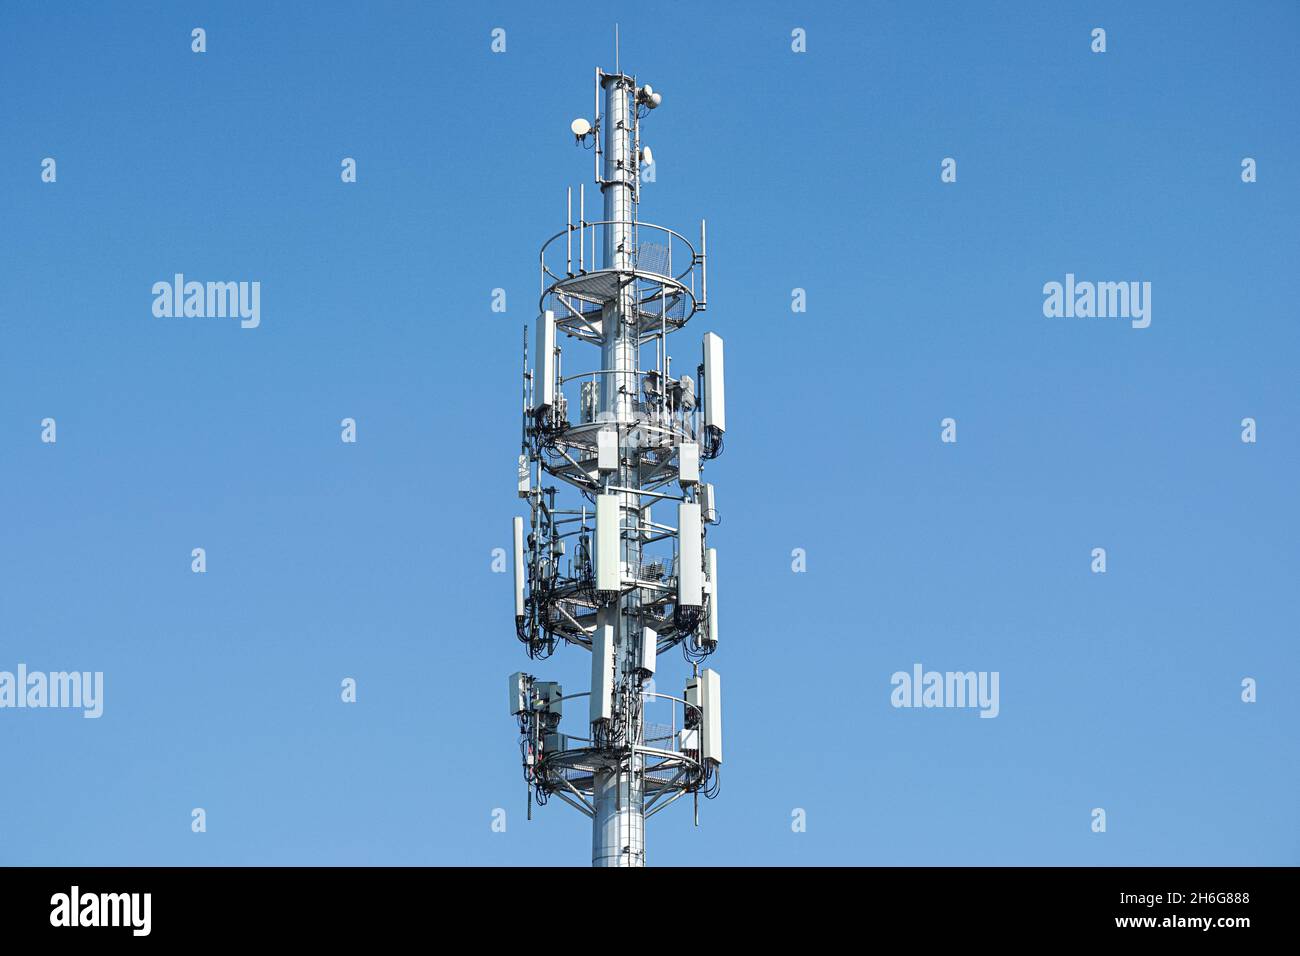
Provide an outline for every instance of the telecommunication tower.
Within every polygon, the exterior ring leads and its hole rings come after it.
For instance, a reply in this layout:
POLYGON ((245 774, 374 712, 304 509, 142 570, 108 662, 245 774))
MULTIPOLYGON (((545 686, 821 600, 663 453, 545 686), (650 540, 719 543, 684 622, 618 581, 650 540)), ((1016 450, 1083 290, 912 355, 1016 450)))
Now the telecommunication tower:
POLYGON ((595 117, 572 121, 575 142, 591 150, 604 209, 598 221, 586 219, 585 185, 579 187, 575 222, 573 188, 568 189, 566 228, 543 243, 540 254, 541 296, 531 368, 524 330, 522 431, 517 493, 527 504, 529 523, 513 518, 514 600, 517 635, 532 659, 545 659, 563 643, 591 652, 590 691, 566 694, 561 685, 520 671, 509 678, 510 712, 517 720, 530 810, 555 795, 593 819, 592 866, 640 866, 645 864, 644 821, 687 794, 692 795, 698 825, 698 797, 717 795, 722 761, 720 681, 717 672, 701 665, 719 644, 717 552, 706 544, 707 525, 719 523, 713 486, 702 481, 702 466, 721 452, 725 430, 723 342, 715 333, 704 334, 699 365, 674 374, 667 339, 707 305, 706 226, 701 220, 698 248, 680 233, 639 220, 642 171, 654 161, 649 147, 641 144, 641 122, 662 103, 662 95, 628 74, 595 69, 595 117), (655 682, 665 651, 679 647, 690 669, 681 697, 657 692, 655 682), (567 367, 559 336, 573 345, 567 367), (585 716, 574 700, 588 697, 585 716))

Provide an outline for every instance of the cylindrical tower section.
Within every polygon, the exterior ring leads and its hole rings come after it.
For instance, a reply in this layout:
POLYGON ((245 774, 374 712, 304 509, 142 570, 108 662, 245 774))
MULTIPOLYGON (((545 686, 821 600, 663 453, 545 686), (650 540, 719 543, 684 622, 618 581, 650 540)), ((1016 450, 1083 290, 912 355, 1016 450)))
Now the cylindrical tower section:
POLYGON ((593 851, 591 864, 595 867, 635 867, 644 865, 644 827, 642 787, 640 777, 631 773, 611 773, 598 774, 594 788, 593 851))
MULTIPOLYGON (((604 76, 604 168, 603 172, 604 270, 632 270, 635 256, 634 207, 636 160, 633 155, 631 81, 623 75, 604 76)), ((620 465, 615 474, 623 488, 640 488, 639 454, 625 446, 635 419, 637 347, 635 284, 629 282, 602 310, 602 367, 606 369, 600 394, 599 419, 619 427, 620 465)), ((593 866, 639 866, 644 864, 644 811, 640 759, 633 751, 618 769, 599 770, 594 778, 593 866)), ((637 641, 642 632, 636 591, 630 592, 602 613, 614 617, 617 690, 616 701, 627 735, 620 745, 631 750, 641 740, 640 711, 633 699, 639 691, 630 683, 636 667, 637 641)), ((640 565, 639 494, 620 493, 621 552, 625 566, 635 574, 640 565)))
MULTIPOLYGON (((605 76, 604 154, 605 160, 602 185, 604 230, 603 269, 629 270, 634 262, 634 220, 635 160, 632 154, 632 133, 628 77, 605 76)), ((635 330, 625 327, 634 303, 634 291, 630 283, 616 299, 606 304, 602 312, 603 328, 602 367, 617 372, 604 375, 601 409, 623 425, 631 421, 635 396, 635 381, 631 373, 635 368, 635 330)))

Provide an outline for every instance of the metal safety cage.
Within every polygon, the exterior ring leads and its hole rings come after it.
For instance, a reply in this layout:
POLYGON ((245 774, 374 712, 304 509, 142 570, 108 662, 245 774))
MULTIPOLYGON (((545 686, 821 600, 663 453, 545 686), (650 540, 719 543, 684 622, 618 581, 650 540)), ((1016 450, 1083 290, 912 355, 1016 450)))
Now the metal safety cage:
POLYGON ((701 252, 683 235, 667 227, 631 220, 585 222, 580 220, 548 239, 540 250, 541 291, 538 312, 554 312, 558 327, 569 335, 594 343, 603 342, 607 305, 626 296, 634 306, 620 320, 634 325, 640 344, 684 327, 692 316, 708 307, 702 293, 707 286, 707 261, 703 252, 707 226, 701 222, 701 252), (620 266, 591 268, 598 240, 604 249, 616 232, 630 236, 616 250, 623 253, 620 266), (582 254, 575 260, 573 253, 575 242, 582 254))

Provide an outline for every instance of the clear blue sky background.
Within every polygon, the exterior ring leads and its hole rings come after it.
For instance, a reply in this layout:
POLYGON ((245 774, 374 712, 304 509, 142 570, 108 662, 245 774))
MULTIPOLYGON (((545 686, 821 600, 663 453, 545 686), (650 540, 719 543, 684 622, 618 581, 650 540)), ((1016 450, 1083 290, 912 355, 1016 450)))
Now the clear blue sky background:
MULTIPOLYGON (((1300 863, 1297 620, 1298 350, 1297 6, 1290 2, 1023 4, 624 4, 622 64, 666 95, 643 133, 659 160, 641 215, 688 232, 710 219, 710 310, 677 336, 674 353, 693 365, 704 330, 727 339, 730 415, 726 454, 709 466, 725 521, 710 534, 722 562, 727 757, 720 800, 702 805, 699 830, 683 803, 648 824, 652 864, 1257 864, 1300 863), (1001 672, 1001 715, 891 709, 889 675, 912 666, 1001 672), (1152 327, 1042 316, 1042 285, 1065 276, 1153 282, 1152 327), (1108 574, 1089 573, 1091 548, 1108 548, 1108 574), (1239 441, 1243 416, 1259 420, 1258 444, 1239 441), (958 444, 939 443, 943 417, 958 419, 958 444), (1258 679, 1258 704, 1239 701, 1244 676, 1258 679), (1240 182, 1243 156, 1258 160, 1259 183, 1240 182), (939 182, 944 156, 958 159, 958 183, 939 182), (1092 27, 1109 31, 1105 55, 1089 52, 1092 27), (1090 832, 1091 808, 1107 809, 1108 833, 1090 832), (792 28, 808 30, 808 53, 790 52, 792 28), (808 312, 790 312, 792 288, 807 289, 808 312), (807 549, 807 573, 791 573, 791 549, 807 549), (791 832, 791 809, 807 810, 807 833, 791 832)), ((557 802, 524 821, 525 793, 503 680, 528 664, 512 632, 509 577, 489 570, 513 516, 520 328, 535 315, 537 246, 562 226, 564 187, 590 180, 590 154, 574 149, 567 123, 590 112, 593 66, 612 67, 612 23, 588 4, 5 4, 0 15, 0 668, 104 670, 105 715, 0 710, 0 862, 22 864, 586 864, 590 824, 557 802), (150 285, 173 275, 262 282, 262 326, 152 317, 150 285), (340 183, 341 157, 358 159, 359 183, 340 183), (338 701, 344 676, 359 680, 357 705, 338 701), (58 445, 39 442, 43 417, 58 419, 58 445), (208 53, 190 53, 191 27, 208 29, 208 53), (190 573, 191 548, 207 548, 208 574, 190 573), (190 808, 207 809, 208 833, 190 833, 190 808), (492 288, 508 289, 508 314, 489 311, 492 288), (358 419, 358 444, 339 441, 343 417, 358 419), (39 181, 43 157, 58 159, 58 183, 39 181), (507 29, 507 54, 488 50, 496 26, 507 29), (493 808, 508 810, 507 833, 490 831, 493 808)), ((587 680, 586 652, 569 648, 533 671, 578 686, 587 680)), ((672 657, 660 689, 677 690, 687 669, 672 657)))

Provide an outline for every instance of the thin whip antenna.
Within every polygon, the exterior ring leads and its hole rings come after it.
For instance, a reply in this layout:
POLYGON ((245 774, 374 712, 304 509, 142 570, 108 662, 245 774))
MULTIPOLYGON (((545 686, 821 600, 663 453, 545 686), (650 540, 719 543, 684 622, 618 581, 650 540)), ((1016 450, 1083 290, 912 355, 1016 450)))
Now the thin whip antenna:
POLYGON ((619 57, 619 26, 616 22, 615 27, 615 48, 616 66, 615 73, 620 74, 619 57))

